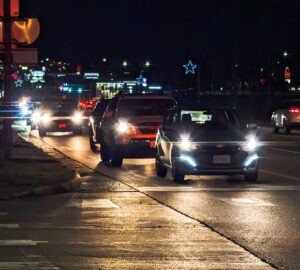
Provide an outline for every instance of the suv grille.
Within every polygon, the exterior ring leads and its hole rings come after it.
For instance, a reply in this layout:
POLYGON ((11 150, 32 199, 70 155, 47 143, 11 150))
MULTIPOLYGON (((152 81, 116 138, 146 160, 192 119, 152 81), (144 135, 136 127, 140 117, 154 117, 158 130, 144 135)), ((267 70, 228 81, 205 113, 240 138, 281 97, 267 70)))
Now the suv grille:
POLYGON ((159 126, 162 123, 158 122, 147 122, 145 123, 138 123, 137 126, 139 130, 142 134, 156 134, 159 126))

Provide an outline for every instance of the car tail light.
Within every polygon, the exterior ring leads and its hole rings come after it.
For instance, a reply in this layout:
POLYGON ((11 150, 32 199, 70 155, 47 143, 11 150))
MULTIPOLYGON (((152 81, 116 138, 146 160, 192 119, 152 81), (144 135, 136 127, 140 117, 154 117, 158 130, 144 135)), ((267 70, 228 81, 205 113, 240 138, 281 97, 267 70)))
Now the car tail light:
POLYGON ((300 109, 296 107, 292 107, 289 111, 291 113, 299 113, 300 109))

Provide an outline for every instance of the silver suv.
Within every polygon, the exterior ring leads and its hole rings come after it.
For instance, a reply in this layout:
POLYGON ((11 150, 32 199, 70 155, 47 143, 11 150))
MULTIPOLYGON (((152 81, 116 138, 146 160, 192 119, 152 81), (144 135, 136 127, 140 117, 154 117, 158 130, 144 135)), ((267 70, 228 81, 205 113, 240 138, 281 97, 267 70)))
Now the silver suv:
POLYGON ((292 101, 287 101, 282 104, 279 108, 272 113, 271 119, 272 129, 274 133, 278 133, 281 128, 285 134, 290 134, 292 130, 299 129, 300 129, 300 100, 294 100, 292 101))

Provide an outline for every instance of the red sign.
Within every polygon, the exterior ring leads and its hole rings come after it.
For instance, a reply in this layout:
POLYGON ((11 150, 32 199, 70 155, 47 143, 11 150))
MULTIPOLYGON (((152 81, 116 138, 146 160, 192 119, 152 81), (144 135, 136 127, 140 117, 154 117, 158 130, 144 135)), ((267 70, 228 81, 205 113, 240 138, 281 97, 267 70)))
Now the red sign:
MULTIPOLYGON (((10 16, 13 17, 18 17, 19 15, 19 0, 10 0, 10 16)), ((0 0, 0 17, 4 17, 4 0, 0 0)))
POLYGON ((285 68, 284 77, 286 79, 291 79, 291 75, 290 68, 288 67, 285 68))

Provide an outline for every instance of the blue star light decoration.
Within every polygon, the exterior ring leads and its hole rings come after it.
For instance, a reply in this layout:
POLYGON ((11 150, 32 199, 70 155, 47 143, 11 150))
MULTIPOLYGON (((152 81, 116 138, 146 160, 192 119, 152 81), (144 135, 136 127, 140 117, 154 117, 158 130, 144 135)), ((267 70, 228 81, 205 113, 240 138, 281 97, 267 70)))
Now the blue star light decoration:
POLYGON ((192 62, 193 61, 189 60, 188 64, 183 65, 183 66, 185 69, 185 74, 190 74, 188 73, 195 74, 195 70, 197 67, 197 65, 192 63, 192 62))
POLYGON ((14 82, 16 87, 22 87, 23 81, 22 79, 18 79, 14 82))
POLYGON ((147 86, 147 79, 143 77, 142 76, 141 74, 138 78, 136 78, 139 85, 147 86))

